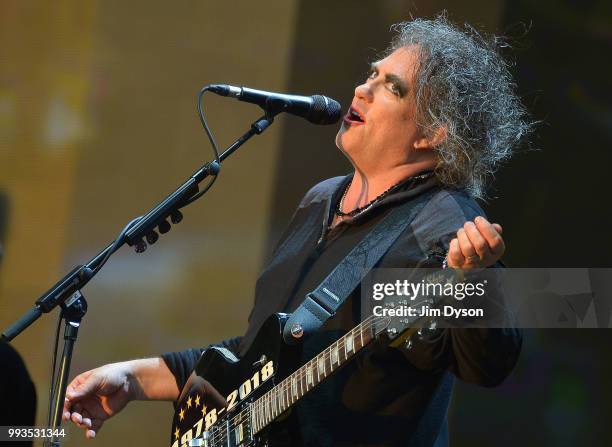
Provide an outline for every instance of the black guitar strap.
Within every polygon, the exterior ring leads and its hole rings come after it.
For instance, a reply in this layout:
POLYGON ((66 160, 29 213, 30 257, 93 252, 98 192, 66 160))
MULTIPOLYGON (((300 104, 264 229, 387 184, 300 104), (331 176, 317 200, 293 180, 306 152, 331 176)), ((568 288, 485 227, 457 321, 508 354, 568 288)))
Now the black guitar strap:
POLYGON ((434 188, 409 201, 395 208, 360 241, 323 281, 316 289, 307 295, 304 301, 291 315, 284 328, 283 337, 286 343, 293 344, 317 331, 329 318, 333 317, 338 309, 361 282, 366 275, 378 262, 400 235, 404 231, 438 189, 434 188))

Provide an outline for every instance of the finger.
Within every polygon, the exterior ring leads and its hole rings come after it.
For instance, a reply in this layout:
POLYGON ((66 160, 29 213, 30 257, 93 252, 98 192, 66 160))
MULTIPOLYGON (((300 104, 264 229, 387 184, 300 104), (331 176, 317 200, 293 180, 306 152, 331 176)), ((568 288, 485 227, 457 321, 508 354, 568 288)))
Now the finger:
POLYGON ((457 237, 451 240, 447 257, 447 262, 450 267, 456 268, 460 268, 465 263, 465 259, 461 251, 457 237))
POLYGON ((457 237, 460 249, 464 258, 469 262, 473 262, 478 260, 478 256, 467 235, 464 229, 462 228, 457 231, 457 237))
POLYGON ((82 425, 88 428, 91 428, 92 426, 92 420, 91 416, 87 410, 85 408, 81 414, 82 416, 82 425))
POLYGON ((489 249, 494 255, 499 256, 505 251, 505 245, 503 239, 500 235, 502 231, 501 225, 497 224, 490 224, 484 217, 479 216, 475 220, 476 225, 482 237, 486 239, 489 249))
POLYGON ((67 389, 66 396, 71 402, 75 402, 94 391, 98 388, 98 381, 93 379, 96 377, 92 377, 92 371, 88 371, 82 374, 81 374, 74 379, 71 383, 67 389))
POLYGON ((483 260, 490 255, 490 251, 489 246, 487 242, 479 230, 473 222, 469 221, 464 224, 464 229, 472 246, 478 255, 481 260, 483 260))
POLYGON ((83 418, 81 414, 79 413, 73 412, 71 415, 71 421, 76 425, 81 428, 88 428, 81 422, 83 422, 83 418))
POLYGON ((94 418, 91 421, 91 425, 86 431, 85 435, 87 439, 94 439, 101 429, 104 422, 100 419, 94 418))
POLYGON ((90 429, 91 430, 95 432, 97 434, 103 426, 104 422, 102 419, 94 418, 93 417, 91 421, 92 423, 90 429))
POLYGON ((65 398, 64 404, 63 408, 62 419, 67 421, 68 420, 70 419, 70 415, 71 403, 69 400, 70 399, 65 398))

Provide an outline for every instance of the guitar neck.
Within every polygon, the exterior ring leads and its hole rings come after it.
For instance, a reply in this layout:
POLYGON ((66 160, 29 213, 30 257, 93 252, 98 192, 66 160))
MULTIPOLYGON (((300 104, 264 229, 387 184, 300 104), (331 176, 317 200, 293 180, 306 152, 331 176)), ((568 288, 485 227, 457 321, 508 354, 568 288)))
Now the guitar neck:
POLYGON ((358 352, 370 343, 375 337, 379 331, 375 324, 385 319, 374 317, 369 317, 297 370, 265 394, 251 404, 252 426, 254 435, 259 432, 292 406, 300 399, 348 361, 358 352))

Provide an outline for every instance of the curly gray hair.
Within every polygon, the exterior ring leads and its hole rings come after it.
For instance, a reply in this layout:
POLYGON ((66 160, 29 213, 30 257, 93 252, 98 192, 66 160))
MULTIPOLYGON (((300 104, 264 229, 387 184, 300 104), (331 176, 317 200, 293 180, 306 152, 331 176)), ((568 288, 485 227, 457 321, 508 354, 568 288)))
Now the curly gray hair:
POLYGON ((417 19, 393 25, 391 29, 397 33, 386 53, 389 54, 399 48, 415 45, 419 54, 419 64, 415 73, 414 93, 416 102, 416 123, 429 138, 442 128, 446 133, 446 138, 436 148, 439 158, 435 173, 439 180, 447 186, 466 189, 475 198, 485 198, 486 183, 503 161, 509 158, 512 152, 532 129, 527 113, 516 93, 516 88, 506 62, 498 53, 500 38, 486 38, 469 26, 460 29, 448 21, 447 16, 443 14, 432 20, 417 19))

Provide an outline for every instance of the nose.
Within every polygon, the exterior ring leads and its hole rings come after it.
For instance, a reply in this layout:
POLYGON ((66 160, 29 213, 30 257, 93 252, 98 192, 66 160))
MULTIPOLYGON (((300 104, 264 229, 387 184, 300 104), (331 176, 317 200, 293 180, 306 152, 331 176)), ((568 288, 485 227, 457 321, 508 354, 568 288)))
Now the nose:
POLYGON ((371 86, 366 82, 364 82, 356 87, 355 90, 355 97, 359 99, 363 100, 367 102, 371 102, 372 100, 372 93, 371 86))

